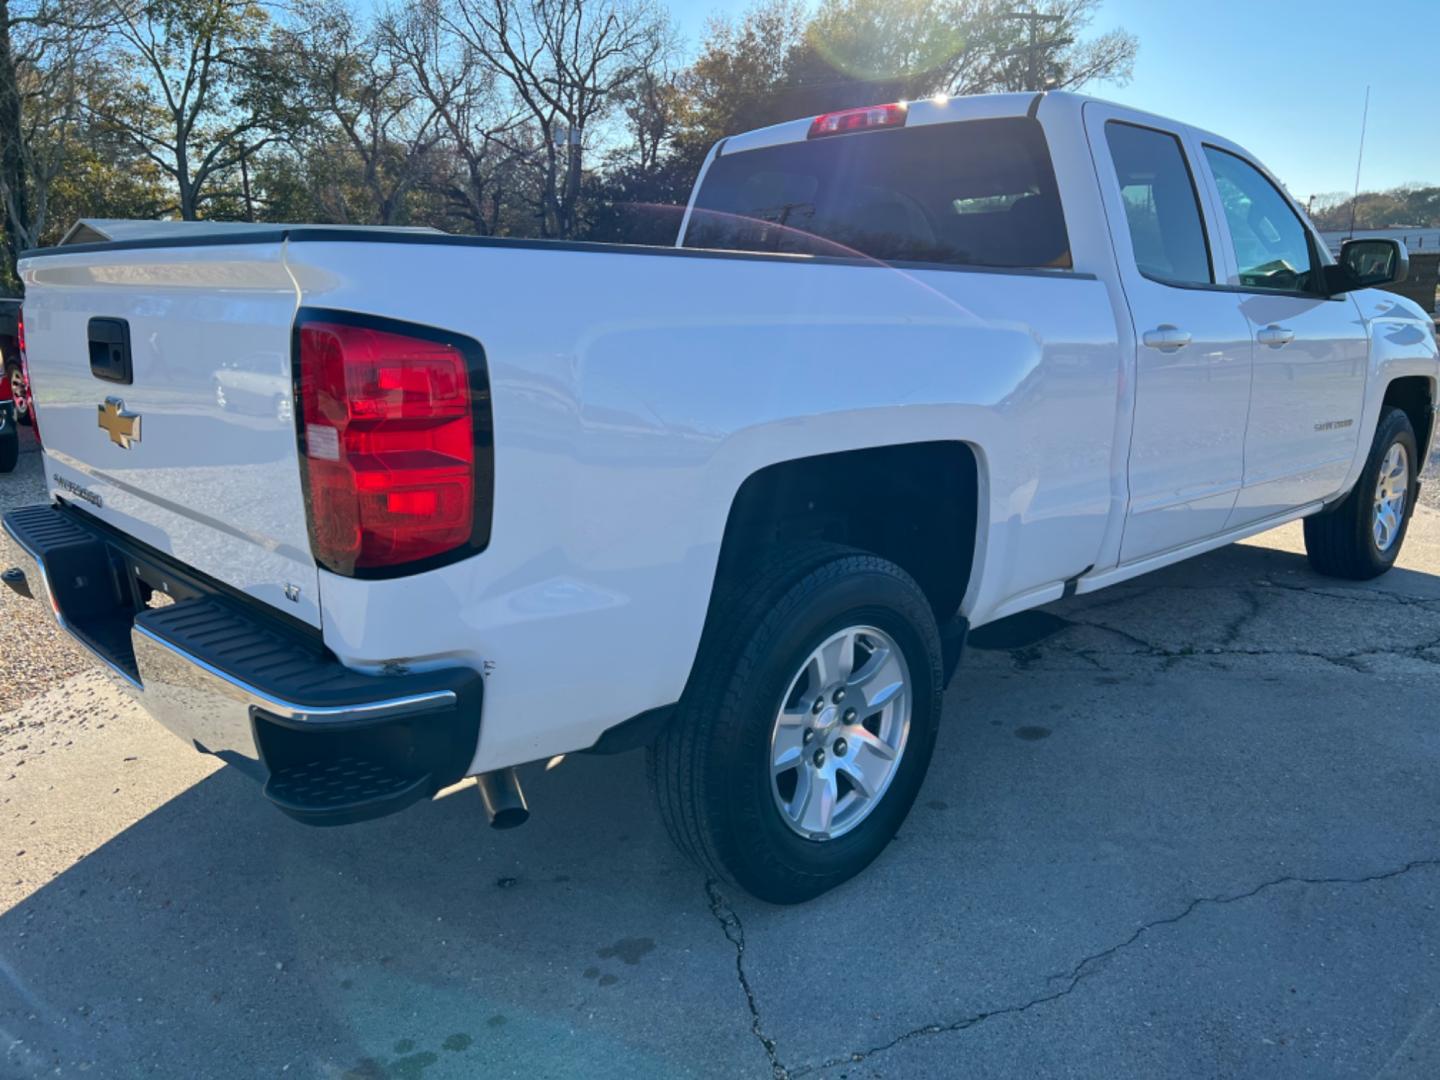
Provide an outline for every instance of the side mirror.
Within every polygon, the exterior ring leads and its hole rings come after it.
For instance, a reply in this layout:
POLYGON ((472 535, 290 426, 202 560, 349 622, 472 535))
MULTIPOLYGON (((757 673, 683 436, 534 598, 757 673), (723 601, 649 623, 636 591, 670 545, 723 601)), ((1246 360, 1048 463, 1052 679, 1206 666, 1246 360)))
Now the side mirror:
POLYGON ((1328 269, 1340 273, 1327 276, 1340 278, 1332 283, 1338 286, 1331 292, 1344 292, 1362 288, 1400 283, 1408 278, 1409 264, 1408 250, 1402 241, 1384 238, 1349 239, 1342 243, 1339 265, 1328 269))

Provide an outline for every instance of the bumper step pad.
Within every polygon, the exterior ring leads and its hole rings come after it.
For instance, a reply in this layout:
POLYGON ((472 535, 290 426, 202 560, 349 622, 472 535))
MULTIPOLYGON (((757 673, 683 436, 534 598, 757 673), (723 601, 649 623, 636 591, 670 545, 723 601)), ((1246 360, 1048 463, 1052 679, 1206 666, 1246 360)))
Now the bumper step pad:
POLYGON ((285 766, 271 773, 265 785, 265 794, 278 808, 301 821, 316 818, 346 818, 361 806, 372 812, 367 817, 400 809, 431 794, 432 778, 429 773, 410 777, 383 762, 347 755, 329 759, 318 759, 285 766))

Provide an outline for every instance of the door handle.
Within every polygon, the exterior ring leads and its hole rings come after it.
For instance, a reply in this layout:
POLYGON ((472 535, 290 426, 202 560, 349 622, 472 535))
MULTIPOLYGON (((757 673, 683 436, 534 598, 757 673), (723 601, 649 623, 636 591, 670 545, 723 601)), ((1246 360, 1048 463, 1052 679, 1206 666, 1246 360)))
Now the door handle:
POLYGON ((1156 349, 1168 353, 1177 351, 1190 343, 1191 339, 1190 333, 1170 324, 1162 324, 1157 328, 1145 331, 1142 336, 1142 342, 1147 347, 1156 349))
POLYGON ((1259 343, 1275 348, 1280 347, 1293 341, 1295 336, 1294 331, 1290 329, 1271 324, 1257 332, 1256 337, 1259 343))

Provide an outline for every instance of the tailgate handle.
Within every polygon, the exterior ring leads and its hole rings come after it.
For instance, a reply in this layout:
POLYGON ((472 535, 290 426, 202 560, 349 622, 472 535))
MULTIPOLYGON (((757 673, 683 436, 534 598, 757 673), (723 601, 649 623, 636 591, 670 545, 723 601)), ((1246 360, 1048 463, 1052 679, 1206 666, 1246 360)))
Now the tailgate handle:
POLYGON ((90 366, 93 375, 105 381, 129 385, 133 380, 132 362, 128 321, 118 318, 96 317, 90 319, 88 325, 88 335, 90 366))

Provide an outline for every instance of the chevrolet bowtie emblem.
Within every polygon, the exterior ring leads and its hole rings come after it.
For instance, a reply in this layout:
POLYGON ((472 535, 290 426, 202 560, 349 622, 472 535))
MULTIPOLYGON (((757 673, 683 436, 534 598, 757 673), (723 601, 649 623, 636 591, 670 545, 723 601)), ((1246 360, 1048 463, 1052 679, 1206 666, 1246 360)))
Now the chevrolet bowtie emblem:
POLYGON ((141 418, 139 414, 126 411, 123 400, 116 397, 109 397, 98 408, 98 426, 107 432, 111 441, 123 449, 128 449, 141 439, 141 418))

